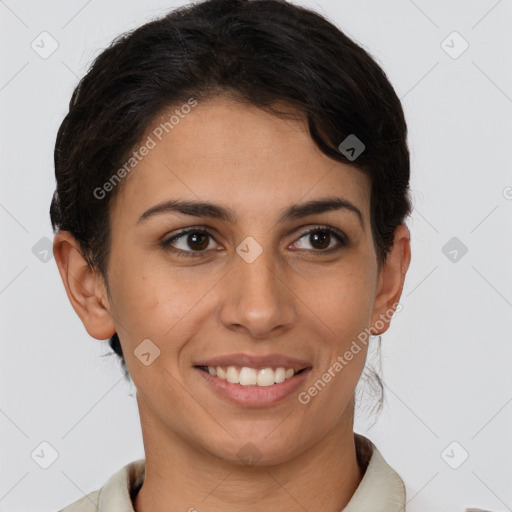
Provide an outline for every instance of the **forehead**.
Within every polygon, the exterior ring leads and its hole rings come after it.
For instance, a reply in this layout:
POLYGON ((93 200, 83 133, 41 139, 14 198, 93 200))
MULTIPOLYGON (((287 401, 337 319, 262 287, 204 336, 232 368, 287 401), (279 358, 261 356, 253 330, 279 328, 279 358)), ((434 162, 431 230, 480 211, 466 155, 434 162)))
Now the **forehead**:
POLYGON ((335 161, 320 151, 310 136, 306 122, 302 119, 284 119, 262 110, 222 97, 188 108, 172 107, 161 114, 149 127, 140 144, 150 148, 132 170, 119 191, 114 209, 123 211, 123 216, 139 215, 154 204, 173 198, 194 200, 205 199, 228 205, 231 209, 242 210, 250 208, 252 215, 264 215, 275 208, 328 195, 337 195, 355 203, 368 218, 370 185, 369 178, 354 166, 335 161))

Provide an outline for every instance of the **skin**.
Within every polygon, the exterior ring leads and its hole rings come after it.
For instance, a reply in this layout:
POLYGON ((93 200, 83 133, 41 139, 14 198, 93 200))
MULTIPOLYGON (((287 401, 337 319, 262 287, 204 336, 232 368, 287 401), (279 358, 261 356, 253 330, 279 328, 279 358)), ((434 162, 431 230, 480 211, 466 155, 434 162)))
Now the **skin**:
MULTIPOLYGON (((103 340, 118 332, 131 377, 135 383, 146 456, 146 480, 134 503, 136 512, 185 511, 193 507, 200 511, 248 511, 288 511, 320 510, 338 512, 348 503, 364 475, 357 462, 353 433, 354 391, 365 364, 366 346, 305 406, 297 400, 297 393, 308 389, 348 348, 357 335, 387 315, 375 333, 387 331, 390 312, 399 300, 410 259, 410 237, 404 224, 396 229, 393 247, 383 267, 378 267, 370 223, 370 180, 353 166, 336 162, 319 151, 302 121, 284 120, 255 108, 220 97, 198 105, 144 158, 122 184, 110 210, 112 237, 108 268, 108 290, 102 278, 87 265, 71 233, 57 232, 53 250, 70 302, 90 335, 103 340), (236 405, 217 395, 192 366, 197 360, 235 353, 262 355, 277 353, 308 360, 313 369, 302 387, 274 406, 253 409, 236 405), (138 223, 139 217, 152 206, 171 199, 209 201, 234 210, 236 222, 172 213, 156 215, 138 223), (179 257, 158 243, 185 228, 203 226, 211 233, 207 250, 197 257, 179 257), (288 206, 326 197, 341 197, 360 210, 363 220, 346 208, 279 223, 278 218, 288 206), (323 245, 303 233, 319 225, 343 231, 349 242, 342 247, 333 235, 323 245), (161 355, 146 367, 133 352, 146 337, 159 347, 161 355), (249 235, 264 249, 250 265, 236 253, 237 246, 249 235), (247 466, 236 454, 249 441, 257 447, 261 457, 256 465, 247 466)), ((200 252, 184 236, 173 244, 176 249, 200 252)))

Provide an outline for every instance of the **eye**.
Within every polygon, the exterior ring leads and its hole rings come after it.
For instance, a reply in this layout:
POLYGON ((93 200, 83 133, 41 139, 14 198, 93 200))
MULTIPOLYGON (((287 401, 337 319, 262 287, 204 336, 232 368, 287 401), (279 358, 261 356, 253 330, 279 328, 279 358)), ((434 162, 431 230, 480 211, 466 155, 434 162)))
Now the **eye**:
POLYGON ((161 244, 163 248, 175 253, 179 256, 190 257, 199 256, 203 255, 201 253, 212 249, 210 242, 214 239, 211 234, 203 229, 194 228, 182 231, 168 239, 164 240, 161 244))
POLYGON ((291 247, 298 249, 314 250, 322 252, 336 247, 336 242, 338 242, 338 248, 343 247, 347 245, 347 239, 343 233, 335 229, 321 226, 317 226, 303 234, 299 239, 299 241, 295 242, 291 247), (300 246, 303 239, 312 246, 312 249, 300 246))
MULTIPOLYGON (((169 238, 162 241, 161 246, 166 250, 176 254, 181 257, 198 257, 205 256, 207 251, 216 250, 222 250, 219 247, 215 248, 215 244, 210 244, 214 239, 212 235, 204 229, 198 228, 192 228, 182 231, 169 238)), ((302 234, 300 238, 290 246, 293 249, 313 250, 315 252, 331 252, 332 249, 340 249, 348 244, 346 237, 342 232, 330 227, 317 226, 302 234), (310 247, 303 247, 303 239, 312 246, 310 247)))

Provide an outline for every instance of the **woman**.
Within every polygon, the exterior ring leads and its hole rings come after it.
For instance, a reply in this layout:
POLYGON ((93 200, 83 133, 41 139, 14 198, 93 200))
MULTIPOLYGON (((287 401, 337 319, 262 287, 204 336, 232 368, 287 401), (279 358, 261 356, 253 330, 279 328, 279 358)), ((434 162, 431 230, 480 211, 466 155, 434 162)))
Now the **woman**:
POLYGON ((57 187, 51 206, 55 258, 70 301, 91 337, 108 340, 135 384, 146 457, 121 468, 103 487, 63 509, 67 512, 100 510, 104 512, 215 511, 399 511, 405 508, 404 482, 367 438, 353 432, 354 390, 364 368, 370 337, 386 331, 399 300, 410 259, 410 236, 404 222, 410 211, 407 131, 401 104, 383 71, 365 51, 318 14, 279 0, 209 0, 177 10, 118 39, 96 60, 75 91, 57 137, 55 156, 57 187))

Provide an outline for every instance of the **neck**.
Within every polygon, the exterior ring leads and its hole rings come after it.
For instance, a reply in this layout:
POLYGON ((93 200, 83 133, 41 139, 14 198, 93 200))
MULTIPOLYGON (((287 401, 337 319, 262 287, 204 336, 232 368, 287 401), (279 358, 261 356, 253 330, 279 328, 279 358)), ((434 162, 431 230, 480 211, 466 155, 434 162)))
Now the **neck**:
POLYGON ((239 512, 242 503, 244 512, 258 512, 264 509, 291 512, 303 512, 307 510, 321 510, 325 512, 339 512, 347 505, 362 479, 363 472, 359 466, 355 448, 352 418, 332 431, 318 443, 296 457, 281 464, 244 466, 225 461, 205 451, 200 451, 182 438, 171 435, 155 421, 142 421, 142 427, 146 457, 146 467, 144 484, 134 500, 135 512, 239 512))

